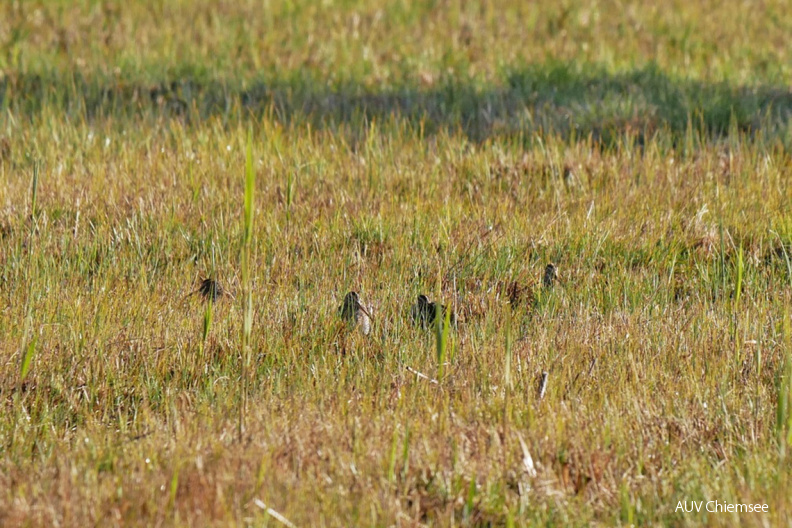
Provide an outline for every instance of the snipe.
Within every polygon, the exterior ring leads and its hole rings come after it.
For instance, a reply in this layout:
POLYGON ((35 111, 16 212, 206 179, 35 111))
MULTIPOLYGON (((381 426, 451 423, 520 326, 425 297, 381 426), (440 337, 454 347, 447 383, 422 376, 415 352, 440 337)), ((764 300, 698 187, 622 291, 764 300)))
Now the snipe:
POLYGON ((371 327, 371 316, 369 312, 361 302, 357 292, 352 291, 347 293, 339 309, 339 314, 342 319, 352 325, 358 326, 364 335, 369 335, 371 327))
POLYGON ((552 263, 548 263, 545 269, 542 281, 543 287, 548 288, 552 288, 559 279, 557 266, 552 263))
POLYGON ((221 297, 234 297, 231 293, 221 286, 217 280, 212 278, 203 278, 201 281, 197 289, 188 295, 199 293, 205 300, 213 302, 217 301, 221 297))
MULTIPOLYGON (((426 295, 420 294, 417 299, 417 302, 411 307, 410 314, 412 319, 415 324, 420 326, 425 329, 434 324, 438 311, 438 304, 430 301, 426 295)), ((450 309, 444 305, 439 305, 441 320, 441 325, 450 309)), ((456 326, 456 317, 452 310, 450 313, 450 322, 452 326, 456 326)))

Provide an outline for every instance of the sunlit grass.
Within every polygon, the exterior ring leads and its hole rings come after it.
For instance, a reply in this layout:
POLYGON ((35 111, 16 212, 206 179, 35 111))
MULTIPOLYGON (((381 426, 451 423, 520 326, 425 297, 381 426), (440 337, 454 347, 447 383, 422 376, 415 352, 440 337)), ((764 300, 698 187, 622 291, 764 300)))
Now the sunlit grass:
POLYGON ((539 3, 271 2, 166 1, 152 6, 142 2, 9 2, 0 6, 0 397, 0 525, 216 525, 293 523, 297 526, 602 524, 781 525, 790 517, 792 431, 790 145, 789 11, 783 2, 708 4, 539 3), (769 504, 767 515, 680 514, 677 501, 713 500, 769 504), (373 313, 370 337, 348 329, 338 317, 338 307, 347 291, 358 291, 373 313), (409 309, 421 293, 451 308, 442 324, 424 329, 413 325, 409 309), (211 301, 194 294, 197 277, 210 277, 237 294, 211 301), (562 282, 544 289, 541 278, 548 261, 558 264, 562 282))

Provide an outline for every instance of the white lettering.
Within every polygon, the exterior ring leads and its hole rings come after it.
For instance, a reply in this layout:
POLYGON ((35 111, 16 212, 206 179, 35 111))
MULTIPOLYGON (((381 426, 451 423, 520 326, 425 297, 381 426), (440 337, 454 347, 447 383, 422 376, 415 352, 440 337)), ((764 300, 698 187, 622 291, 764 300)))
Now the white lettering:
POLYGON ((690 505, 687 501, 678 501, 675 512, 683 511, 687 513, 700 512, 704 504, 706 512, 715 513, 720 513, 729 512, 734 513, 757 512, 769 512, 769 506, 766 504, 756 504, 734 503, 721 502, 717 500, 706 501, 708 502, 700 501, 690 501, 690 505))
POLYGON ((697 501, 691 501, 689 508, 687 502, 688 501, 679 501, 675 510, 675 513, 681 509, 686 512, 690 513, 694 511, 694 509, 700 513, 701 508, 703 504, 703 501, 695 502, 697 501))

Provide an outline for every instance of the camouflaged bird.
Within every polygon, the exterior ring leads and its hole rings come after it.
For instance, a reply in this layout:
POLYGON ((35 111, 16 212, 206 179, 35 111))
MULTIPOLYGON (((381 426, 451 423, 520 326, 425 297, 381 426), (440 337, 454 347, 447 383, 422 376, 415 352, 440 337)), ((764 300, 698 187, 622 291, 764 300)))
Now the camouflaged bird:
POLYGON ((359 296, 355 291, 347 293, 339 309, 339 314, 342 319, 352 325, 358 326, 364 335, 369 335, 371 327, 371 317, 368 311, 360 301, 359 296))
POLYGON ((543 287, 548 288, 552 288, 554 284, 558 281, 558 270, 556 265, 552 263, 548 263, 545 269, 542 281, 543 287))
MULTIPOLYGON (((415 324, 425 329, 434 324, 437 313, 438 304, 430 302, 426 295, 420 294, 417 299, 417 302, 411 307, 410 316, 415 324)), ((446 315, 450 310, 444 305, 440 305, 441 323, 445 320, 446 315)), ((456 326, 456 318, 454 312, 450 311, 450 322, 452 326, 456 326)))
POLYGON ((233 298, 233 294, 224 289, 217 280, 210 278, 203 278, 201 281, 197 289, 186 296, 188 297, 197 293, 201 295, 205 300, 213 302, 217 301, 221 297, 227 296, 233 298))
MULTIPOLYGON (((510 282, 498 282, 498 293, 505 296, 512 308, 515 308, 522 305, 529 308, 536 307, 538 299, 537 295, 543 292, 536 292, 536 286, 519 282, 518 279, 510 282)), ((541 282, 543 289, 548 290, 552 289, 554 285, 560 281, 557 265, 550 263, 545 267, 541 282)))

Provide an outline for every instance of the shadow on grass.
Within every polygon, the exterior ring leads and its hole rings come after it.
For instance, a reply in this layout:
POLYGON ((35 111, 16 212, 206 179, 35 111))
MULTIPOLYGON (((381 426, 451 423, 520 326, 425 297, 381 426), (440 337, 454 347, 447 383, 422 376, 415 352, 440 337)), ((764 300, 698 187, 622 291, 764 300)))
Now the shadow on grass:
POLYGON ((217 116, 233 120, 243 115, 269 114, 286 124, 304 124, 355 131, 367 129, 372 120, 380 123, 392 120, 405 121, 429 134, 440 132, 462 133, 475 143, 498 137, 525 139, 537 133, 556 134, 571 140, 588 138, 607 146, 629 134, 639 142, 658 133, 669 133, 674 142, 694 136, 700 141, 718 140, 735 131, 791 147, 792 90, 784 86, 736 86, 726 83, 709 84, 696 81, 673 79, 654 66, 612 75, 599 68, 552 63, 507 71, 493 86, 461 83, 455 78, 425 79, 422 85, 406 85, 379 91, 350 82, 331 87, 307 74, 248 82, 201 79, 199 75, 184 75, 146 85, 112 78, 73 76, 8 75, 0 84, 0 104, 17 115, 35 116, 48 106, 75 118, 95 119, 157 115, 194 122, 217 116))

